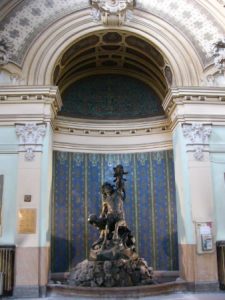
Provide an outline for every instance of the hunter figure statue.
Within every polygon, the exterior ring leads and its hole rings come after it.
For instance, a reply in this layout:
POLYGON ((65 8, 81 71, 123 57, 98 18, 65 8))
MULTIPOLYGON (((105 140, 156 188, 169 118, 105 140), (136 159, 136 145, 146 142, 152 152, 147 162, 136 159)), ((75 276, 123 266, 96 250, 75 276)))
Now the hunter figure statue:
POLYGON ((114 169, 114 178, 115 186, 108 182, 104 183, 101 188, 102 196, 102 207, 100 215, 91 214, 88 219, 89 223, 97 228, 100 232, 98 240, 93 243, 90 250, 89 258, 78 264, 73 268, 68 278, 69 285, 98 287, 129 286, 148 284, 153 284, 153 275, 152 268, 148 267, 146 261, 139 257, 135 249, 135 240, 125 221, 125 215, 123 205, 126 197, 125 188, 125 180, 124 175, 129 174, 123 170, 123 165, 117 165, 114 169))
POLYGON ((93 243, 90 254, 90 259, 110 259, 127 258, 132 256, 136 256, 135 247, 135 240, 127 226, 125 219, 125 215, 123 207, 123 203, 125 199, 125 195, 124 180, 123 175, 128 173, 123 171, 123 165, 118 165, 114 170, 114 177, 115 187, 106 181, 103 185, 101 189, 102 193, 102 210, 100 216, 98 217, 95 215, 90 215, 88 219, 89 223, 97 227, 100 231, 100 236, 98 240, 93 243))

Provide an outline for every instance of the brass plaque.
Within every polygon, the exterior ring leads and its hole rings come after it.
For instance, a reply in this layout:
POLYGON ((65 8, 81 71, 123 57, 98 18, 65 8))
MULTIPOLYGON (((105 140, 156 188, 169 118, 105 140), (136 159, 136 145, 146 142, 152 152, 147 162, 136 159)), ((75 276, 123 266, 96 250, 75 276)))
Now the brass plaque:
POLYGON ((35 234, 36 232, 36 209, 20 209, 19 212, 19 224, 18 233, 23 234, 35 234))

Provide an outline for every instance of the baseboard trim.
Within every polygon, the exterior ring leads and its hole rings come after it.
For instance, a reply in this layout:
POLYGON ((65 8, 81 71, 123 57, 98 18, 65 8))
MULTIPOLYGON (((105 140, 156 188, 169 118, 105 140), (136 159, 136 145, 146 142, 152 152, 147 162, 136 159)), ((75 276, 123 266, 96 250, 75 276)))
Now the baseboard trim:
POLYGON ((187 291, 196 292, 216 292, 220 291, 219 282, 215 282, 217 281, 213 282, 193 282, 187 283, 187 291))
POLYGON ((46 297, 47 293, 47 287, 45 286, 16 286, 14 289, 13 293, 13 297, 18 298, 33 298, 46 297))

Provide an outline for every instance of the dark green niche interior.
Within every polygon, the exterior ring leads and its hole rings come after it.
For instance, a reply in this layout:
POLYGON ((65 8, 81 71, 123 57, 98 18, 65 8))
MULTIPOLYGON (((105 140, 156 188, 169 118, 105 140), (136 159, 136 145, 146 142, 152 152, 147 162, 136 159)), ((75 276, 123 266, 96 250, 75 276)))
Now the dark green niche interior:
POLYGON ((137 79, 124 75, 108 74, 106 75, 100 75, 90 76, 77 81, 66 89, 62 95, 63 106, 60 115, 71 117, 81 118, 108 120, 134 119, 158 116, 163 116, 164 113, 159 96, 145 83, 137 79))

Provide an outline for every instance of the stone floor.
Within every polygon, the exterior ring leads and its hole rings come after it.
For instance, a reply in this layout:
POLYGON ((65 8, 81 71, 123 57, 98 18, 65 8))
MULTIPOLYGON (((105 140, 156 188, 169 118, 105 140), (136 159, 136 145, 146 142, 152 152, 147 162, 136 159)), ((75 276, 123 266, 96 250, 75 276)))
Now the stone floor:
MULTIPOLYGON (((166 295, 154 296, 149 297, 133 298, 116 298, 112 297, 103 299, 102 297, 101 300, 109 299, 110 300, 138 300, 225 300, 225 292, 218 292, 216 293, 178 293, 166 295)), ((71 299, 78 300, 99 300, 99 298, 76 297, 64 297, 58 296, 60 297, 55 297, 51 296, 53 297, 42 298, 42 299, 51 300, 55 299, 60 300, 67 300, 71 299)), ((26 300, 38 300, 41 298, 18 298, 8 297, 4 297, 0 299, 7 300, 26 300)))

